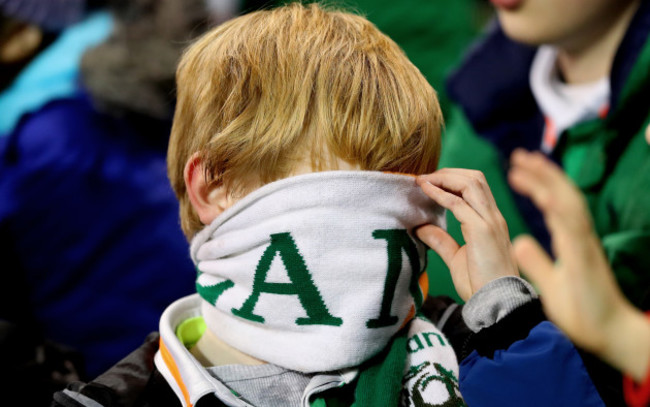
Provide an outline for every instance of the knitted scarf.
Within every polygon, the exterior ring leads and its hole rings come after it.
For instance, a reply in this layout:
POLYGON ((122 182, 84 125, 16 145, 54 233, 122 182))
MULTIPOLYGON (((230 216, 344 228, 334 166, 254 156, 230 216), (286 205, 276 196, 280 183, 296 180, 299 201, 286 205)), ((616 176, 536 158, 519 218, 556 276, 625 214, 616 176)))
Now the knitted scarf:
POLYGON ((296 176, 265 185, 236 203, 195 236, 191 245, 191 256, 198 270, 197 289, 203 299, 202 312, 208 328, 230 346, 259 359, 290 369, 303 372, 323 372, 358 366, 383 350, 395 334, 411 320, 423 301, 423 291, 418 283, 420 277, 426 278, 426 248, 413 234, 414 228, 427 223, 444 225, 444 211, 421 192, 411 176, 365 171, 332 171, 296 176))

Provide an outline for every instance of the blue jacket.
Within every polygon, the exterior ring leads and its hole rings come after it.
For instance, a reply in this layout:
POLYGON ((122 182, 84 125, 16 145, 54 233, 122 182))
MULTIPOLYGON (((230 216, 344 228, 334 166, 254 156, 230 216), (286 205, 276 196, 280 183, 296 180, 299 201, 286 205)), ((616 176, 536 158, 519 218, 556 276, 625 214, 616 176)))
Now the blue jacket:
POLYGON ((34 113, 24 116, 8 137, 0 138, 0 255, 4 264, 0 285, 0 317, 30 326, 34 333, 80 350, 86 358, 88 375, 92 377, 105 370, 136 347, 147 333, 156 330, 160 314, 174 300, 194 291, 194 269, 188 254, 188 245, 179 227, 177 202, 167 179, 165 158, 169 124, 151 121, 118 119, 97 112, 84 94, 52 101, 34 113))
POLYGON ((594 356, 578 350, 562 332, 544 318, 539 301, 536 300, 517 309, 497 323, 469 337, 459 355, 461 359, 459 385, 462 395, 469 406, 485 407, 496 406, 502 407, 513 406, 624 406, 620 387, 621 377, 616 371, 602 364, 594 356))

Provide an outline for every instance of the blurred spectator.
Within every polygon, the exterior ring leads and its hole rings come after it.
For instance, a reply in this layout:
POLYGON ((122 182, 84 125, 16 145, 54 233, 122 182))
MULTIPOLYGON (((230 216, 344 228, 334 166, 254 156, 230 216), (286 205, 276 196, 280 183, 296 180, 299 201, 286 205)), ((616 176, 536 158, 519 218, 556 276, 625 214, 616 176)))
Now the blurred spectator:
MULTIPOLYGON (((11 131, 24 113, 37 109, 52 99, 69 95, 75 90, 79 61, 84 50, 105 38, 110 31, 111 21, 106 13, 96 13, 86 18, 86 14, 94 8, 82 1, 63 1, 53 2, 31 1, 2 1, 0 3, 0 128, 0 137, 11 131)), ((53 392, 84 375, 83 359, 80 352, 45 339, 37 328, 25 296, 26 290, 25 276, 15 269, 11 255, 4 261, 0 287, 0 380, 3 400, 9 404, 16 403, 23 405, 47 405, 53 392)), ((3 255, 10 245, 4 234, 0 238, 3 255)), ((8 202, 3 194, 1 202, 8 202)))
POLYGON ((38 0, 0 0, 0 41, 1 45, 0 64, 0 112, 0 137, 5 136, 11 131, 24 114, 38 109, 50 100, 67 96, 75 92, 78 84, 79 64, 83 52, 90 47, 102 41, 109 35, 113 22, 107 12, 84 10, 86 1, 69 0, 53 2, 38 0))
MULTIPOLYGON (((585 196, 599 237, 623 293, 638 308, 647 309, 650 283, 650 257, 647 253, 650 237, 650 172, 644 169, 650 158, 644 135, 650 109, 647 93, 650 89, 650 2, 646 0, 603 0, 588 3, 578 0, 492 0, 498 17, 487 33, 474 45, 448 81, 448 94, 456 105, 443 144, 440 166, 478 169, 484 173, 499 208, 506 219, 511 237, 529 232, 550 252, 550 240, 543 218, 530 200, 512 191, 506 182, 509 156, 518 147, 542 151, 561 166, 585 196)), ((586 352, 581 355, 592 378, 608 388, 609 397, 604 400, 613 406, 622 401, 621 379, 618 372, 586 352)), ((448 230, 453 237, 462 242, 460 224, 449 215, 448 230)), ((429 267, 443 267, 439 263, 429 267)))
MULTIPOLYGON (((3 96, 10 107, 18 100, 29 99, 4 126, 7 136, 0 139, 0 254, 3 260, 0 317, 16 326, 23 336, 45 338, 80 351, 85 358, 87 376, 95 377, 138 345, 147 333, 156 329, 160 312, 173 300, 194 291, 194 269, 189 258, 187 243, 179 228, 177 204, 166 176, 165 155, 173 105, 175 64, 186 43, 203 32, 209 21, 226 18, 209 16, 204 0, 117 0, 111 3, 116 21, 115 30, 105 42, 84 54, 79 77, 77 59, 89 43, 101 41, 101 33, 88 34, 84 25, 99 21, 100 28, 111 27, 110 18, 98 13, 63 31, 19 72, 3 96), (57 90, 37 97, 26 96, 28 89, 40 90, 40 80, 57 90), (53 75, 60 66, 61 75, 53 75)), ((5 7, 21 2, 4 2, 5 7)))
MULTIPOLYGON (((650 161, 650 151, 645 144, 644 131, 648 123, 650 80, 650 2, 645 0, 604 0, 586 3, 579 0, 494 0, 498 18, 486 35, 472 47, 460 66, 449 79, 447 89, 456 105, 443 145, 440 167, 457 167, 478 169, 484 172, 513 237, 524 232, 532 233, 548 251, 550 240, 540 213, 528 199, 513 192, 504 180, 510 154, 517 147, 541 151, 561 165, 585 196, 607 256, 624 294, 638 307, 647 308, 650 283, 650 257, 647 250, 650 240, 650 172, 643 169, 650 161)), ((449 229, 453 237, 461 239, 459 223, 449 216, 449 229)))

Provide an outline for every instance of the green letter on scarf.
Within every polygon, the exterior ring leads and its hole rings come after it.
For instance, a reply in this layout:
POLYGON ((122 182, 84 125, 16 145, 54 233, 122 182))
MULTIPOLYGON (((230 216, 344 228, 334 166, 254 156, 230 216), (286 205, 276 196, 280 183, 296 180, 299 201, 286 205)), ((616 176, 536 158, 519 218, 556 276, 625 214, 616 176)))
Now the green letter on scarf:
MULTIPOLYGON (((411 293, 415 296, 419 289, 417 285, 418 274, 420 270, 419 256, 415 245, 405 229, 391 229, 389 230, 376 230, 372 232, 375 239, 383 239, 387 241, 388 267, 384 288, 384 294, 380 314, 377 318, 369 320, 365 323, 368 328, 379 328, 393 325, 398 322, 398 317, 390 314, 396 287, 402 267, 402 251, 406 252, 409 261, 412 269, 412 277, 410 286, 411 293)), ((420 305, 416 299, 416 307, 420 305)))
POLYGON ((308 317, 301 317, 296 319, 296 325, 325 325, 340 326, 343 322, 341 318, 335 317, 330 314, 317 288, 314 283, 303 259, 294 241, 289 233, 271 234, 271 243, 264 252, 256 268, 253 285, 253 292, 245 302, 240 309, 232 309, 233 314, 252 321, 264 323, 264 317, 253 313, 255 306, 262 292, 274 294, 289 295, 297 295, 308 317), (276 255, 280 255, 291 283, 274 283, 266 282, 267 274, 276 255))

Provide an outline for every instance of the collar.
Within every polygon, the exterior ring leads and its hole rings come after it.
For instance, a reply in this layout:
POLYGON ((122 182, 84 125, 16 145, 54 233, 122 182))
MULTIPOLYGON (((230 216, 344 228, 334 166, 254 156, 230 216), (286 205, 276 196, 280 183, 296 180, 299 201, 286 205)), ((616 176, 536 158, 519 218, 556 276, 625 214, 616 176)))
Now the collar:
POLYGON ((183 322, 192 318, 201 316, 200 306, 201 300, 197 293, 180 299, 171 304, 164 312, 161 317, 159 329, 160 333, 160 347, 154 358, 155 365, 166 380, 184 407, 190 407, 194 405, 204 396, 211 393, 228 405, 235 406, 247 406, 247 404, 236 398, 225 385, 211 376, 207 371, 190 353, 176 335, 176 328, 183 322))
MULTIPOLYGON (((176 329, 184 322, 190 319, 201 316, 201 299, 198 293, 182 298, 171 304, 163 313, 160 320, 160 347, 154 358, 156 367, 173 390, 183 407, 191 407, 197 404, 200 399, 213 395, 227 406, 242 407, 251 407, 251 405, 242 400, 232 393, 228 387, 212 376, 193 356, 176 335, 176 329)), ((307 403, 312 395, 345 385, 354 381, 358 374, 358 370, 348 370, 341 372, 336 372, 314 376, 306 390, 304 398, 307 403)))
POLYGON ((553 151, 559 138, 565 130, 579 123, 600 117, 604 117, 607 113, 610 93, 609 78, 605 76, 597 81, 576 85, 563 83, 560 79, 557 67, 557 48, 550 46, 540 46, 533 61, 530 72, 530 86, 536 101, 545 118, 546 125, 541 145, 541 149, 547 154, 553 151))

